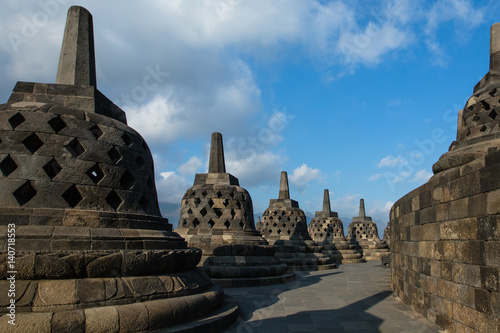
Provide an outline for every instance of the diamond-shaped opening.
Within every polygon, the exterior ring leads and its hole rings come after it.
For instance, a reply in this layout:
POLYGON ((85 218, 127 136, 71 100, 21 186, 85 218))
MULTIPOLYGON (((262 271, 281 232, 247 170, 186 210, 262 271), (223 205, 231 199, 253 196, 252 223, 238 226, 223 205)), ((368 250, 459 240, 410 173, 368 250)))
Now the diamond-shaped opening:
POLYGON ((54 131, 56 134, 67 126, 65 122, 62 120, 60 116, 56 116, 48 121, 48 123, 54 131))
POLYGON ((208 193, 205 189, 201 194, 202 194, 203 197, 206 197, 208 193))
POLYGON ((289 236, 291 233, 291 231, 289 230, 287 232, 289 236))
POLYGON ((222 194, 219 190, 216 194, 218 199, 219 198, 223 195, 222 194))
POLYGON ((497 116, 497 112, 494 110, 492 110, 488 115, 490 118, 494 120, 497 116))
POLYGON ((321 233, 320 232, 319 237, 323 237, 323 233, 321 233))
POLYGON ((183 226, 186 226, 187 225, 187 221, 185 218, 182 223, 183 226))
POLYGON ((134 176, 127 170, 121 178, 120 181, 122 188, 130 190, 136 183, 137 182, 134 176))
POLYGON ((287 215, 286 214, 285 211, 282 211, 281 214, 283 216, 287 215))
POLYGON ((71 155, 75 158, 76 158, 85 152, 85 149, 81 144, 77 138, 74 138, 71 142, 66 145, 65 147, 71 155))
POLYGON ((242 230, 243 230, 245 225, 244 224, 242 220, 239 224, 242 230))
MULTIPOLYGON (((284 229, 286 227, 286 223, 283 223, 282 226, 284 229)), ((319 229, 318 230, 319 232, 319 229)))
POLYGON ((207 211, 205 207, 203 207, 200 211, 200 213, 204 218, 207 213, 207 211))
POLYGON ((96 139, 98 139, 104 134, 98 125, 96 124, 90 128, 90 131, 96 139))
POLYGON ((96 163, 96 164, 86 171, 87 176, 96 184, 104 177, 104 174, 100 167, 98 163, 96 163))
POLYGON ((139 201, 139 204, 144 211, 148 211, 149 206, 149 202, 146 196, 147 195, 143 195, 139 201))
POLYGON ((496 88, 494 89, 489 92, 490 96, 494 97, 497 92, 497 89, 496 88))
POLYGON ((15 162, 10 156, 11 155, 7 155, 0 163, 0 169, 5 177, 7 177, 13 172, 17 169, 18 165, 15 162))
POLYGON ((193 214, 193 212, 191 208, 189 208, 187 212, 189 214, 193 214))
POLYGON ((61 195, 63 199, 67 202, 69 206, 73 208, 78 205, 78 203, 82 201, 84 199, 78 190, 75 185, 73 185, 70 187, 61 195))
POLYGON ((214 208, 214 211, 216 215, 220 218, 223 214, 221 210, 218 208, 214 208))
POLYGON ((484 125, 480 128, 480 132, 483 132, 487 129, 485 125, 484 125))
POLYGON ((117 151, 116 147, 112 147, 107 153, 111 160, 113 164, 116 164, 122 157, 122 156, 118 150, 117 151))
POLYGON ((229 204, 229 199, 228 201, 227 199, 223 201, 223 204, 226 208, 229 204))
POLYGON ((292 223, 292 228, 296 227, 295 226, 295 223, 292 223))
POLYGON ((43 166, 43 169, 47 175, 51 180, 62 170, 62 168, 58 162, 53 158, 48 162, 48 163, 43 166))
POLYGON ((227 219, 224 224, 228 230, 230 228, 231 224, 227 219))
POLYGON ((194 201, 195 206, 197 207, 201 202, 201 200, 199 198, 195 198, 194 201))
POLYGON ((191 191, 190 196, 192 196, 192 197, 196 195, 196 192, 195 191, 191 191))
POLYGON ((145 160, 140 156, 142 155, 138 155, 135 160, 136 163, 139 169, 142 169, 143 168, 145 164, 145 160))
POLYGON ((35 153, 43 144, 43 141, 34 133, 32 133, 32 134, 25 138, 22 142, 25 147, 29 150, 31 154, 35 153))
POLYGON ((234 210, 235 209, 231 209, 231 215, 233 219, 234 219, 234 218, 236 214, 234 210))
POLYGON ((282 219, 282 217, 280 216, 278 216, 278 220, 281 221, 282 219))
POLYGON ((150 176, 149 178, 148 176, 147 185, 150 190, 153 190, 154 186, 154 184, 150 176))
POLYGON ((20 113, 16 113, 16 114, 9 118, 8 121, 13 129, 14 129, 24 122, 25 120, 25 119, 20 113))
POLYGON ((17 201, 20 206, 22 206, 31 200, 37 193, 37 192, 32 186, 30 181, 26 181, 26 182, 13 192, 13 195, 17 201))
POLYGON ((230 197, 234 199, 235 195, 234 192, 231 192, 230 195, 230 197))
POLYGON ((211 229, 212 228, 214 228, 212 227, 216 224, 215 223, 211 218, 208 222, 208 223, 211 229))
POLYGON ((273 223, 273 227, 277 227, 277 223, 273 223))
POLYGON ((277 232, 279 235, 281 233, 281 229, 278 229, 277 232))
POLYGON ((236 205, 238 209, 241 209, 241 205, 240 201, 237 201, 236 205))
POLYGON ((290 221, 291 220, 290 217, 287 217, 287 221, 290 221))
POLYGON ((276 211, 274 211, 273 210, 272 215, 276 215, 279 213, 276 211))
POLYGON ((473 118, 472 120, 475 122, 478 122, 480 119, 480 117, 476 114, 473 118))
POLYGON ((211 198, 210 200, 209 198, 208 205, 212 208, 214 204, 214 203, 211 198))
POLYGON ((126 146, 129 147, 131 146, 133 142, 130 136, 126 133, 124 133, 121 137, 126 146))
POLYGON ((196 228, 200 223, 198 219, 196 217, 193 221, 193 226, 196 228))
POLYGON ((483 109, 484 107, 484 110, 488 110, 490 109, 490 105, 485 101, 481 101, 481 105, 483 109))
POLYGON ((471 135, 471 131, 469 129, 466 133, 466 137, 470 136, 471 135))
POLYGON ((271 234, 272 232, 272 230, 270 229, 268 229, 268 233, 271 234))
POLYGON ((113 190, 106 196, 106 202, 116 211, 123 201, 117 193, 113 190))

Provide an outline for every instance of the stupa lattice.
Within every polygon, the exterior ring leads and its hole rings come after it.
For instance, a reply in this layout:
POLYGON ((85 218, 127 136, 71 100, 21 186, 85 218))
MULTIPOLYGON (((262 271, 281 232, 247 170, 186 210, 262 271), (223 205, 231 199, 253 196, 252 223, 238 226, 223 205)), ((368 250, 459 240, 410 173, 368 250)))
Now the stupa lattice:
POLYGON ((364 260, 379 260, 381 257, 389 252, 387 244, 380 239, 378 232, 377 225, 373 222, 371 217, 366 216, 365 210, 364 199, 360 199, 359 212, 359 216, 353 217, 352 221, 348 227, 348 230, 346 239, 352 244, 359 246, 357 249, 362 252, 364 260))
POLYGON ((329 257, 322 253, 323 247, 314 242, 308 232, 305 213, 300 209, 297 201, 290 199, 288 180, 287 173, 282 171, 280 180, 279 195, 279 199, 270 199, 270 204, 263 214, 262 219, 262 225, 261 234, 271 243, 278 247, 276 256, 289 265, 292 269, 299 270, 330 269, 336 267, 333 261, 329 257))
POLYGON ((185 238, 189 246, 201 248, 203 252, 202 263, 208 274, 218 283, 226 287, 246 286, 263 284, 280 283, 293 279, 295 275, 287 272, 287 266, 274 256, 276 249, 267 242, 255 228, 254 222, 252 201, 248 192, 240 186, 237 178, 226 172, 222 137, 221 133, 213 133, 211 140, 209 167, 208 173, 196 174, 193 187, 188 189, 182 199, 179 225, 176 231, 185 238))
MULTIPOLYGON (((214 319, 211 323, 223 326, 235 318, 237 304, 225 303, 223 290, 196 267, 201 257, 200 249, 188 248, 185 240, 172 231, 172 225, 160 215, 155 185, 153 160, 147 144, 139 134, 127 125, 124 112, 97 90, 96 85, 92 16, 85 8, 74 6, 69 9, 57 75, 56 84, 17 82, 7 103, 0 106, 0 239, 2 246, 0 254, 0 290, 9 290, 7 278, 15 270, 16 287, 15 300, 15 328, 23 332, 97 332, 150 331, 183 323, 194 328, 198 320, 209 315, 214 319), (7 242, 10 229, 15 229, 15 243, 7 242), (16 249, 14 264, 9 258, 11 247, 16 249)), ((7 307, 12 303, 3 291, 0 297, 0 331, 9 332, 11 327, 7 319, 12 313, 7 307)))
POLYGON ((328 189, 324 189, 323 207, 322 211, 315 212, 315 216, 309 225, 309 233, 314 241, 323 246, 322 252, 327 255, 333 260, 338 263, 357 263, 364 262, 361 253, 355 250, 355 246, 348 242, 344 234, 343 224, 339 217, 337 212, 331 211, 331 207, 329 193, 328 189))

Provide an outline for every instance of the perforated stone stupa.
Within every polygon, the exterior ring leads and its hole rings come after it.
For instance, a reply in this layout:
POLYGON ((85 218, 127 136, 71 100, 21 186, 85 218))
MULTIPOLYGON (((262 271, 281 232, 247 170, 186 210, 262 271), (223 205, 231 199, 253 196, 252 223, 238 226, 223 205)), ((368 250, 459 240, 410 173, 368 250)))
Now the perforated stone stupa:
POLYGON ((280 182, 279 198, 270 200, 269 206, 263 214, 262 221, 262 227, 261 234, 271 243, 278 247, 277 257, 288 264, 292 269, 299 270, 330 269, 336 267, 329 257, 321 253, 323 247, 315 243, 310 236, 307 229, 307 221, 304 212, 300 209, 297 201, 290 199, 287 173, 282 170, 280 182))
POLYGON ((237 178, 226 172, 222 137, 221 133, 212 133, 209 167, 209 173, 196 174, 193 187, 188 189, 182 199, 179 226, 176 230, 180 235, 184 237, 191 247, 197 247, 203 250, 203 264, 208 274, 218 283, 226 287, 279 283, 293 279, 294 275, 286 272, 288 267, 274 256, 276 248, 269 246, 267 241, 255 230, 252 201, 248 192, 240 186, 237 178))
POLYGON ((355 246, 349 243, 346 239, 344 234, 343 223, 339 218, 337 212, 332 212, 330 203, 329 192, 327 188, 324 191, 323 207, 322 211, 316 212, 314 217, 309 226, 309 233, 314 241, 323 246, 322 252, 328 256, 337 263, 357 263, 364 262, 361 253, 355 250, 355 246))
POLYGON ((426 183, 397 200, 390 211, 391 241, 391 281, 394 292, 402 301, 447 332, 500 332, 500 126, 500 22, 491 26, 489 71, 476 85, 463 110, 458 111, 457 138, 433 166, 434 176, 426 183))
POLYGON ((346 239, 352 244, 359 246, 358 250, 362 252, 364 260, 380 260, 382 256, 388 254, 389 252, 387 244, 381 240, 378 234, 377 225, 372 220, 372 218, 365 215, 364 199, 360 199, 359 216, 354 218, 348 228, 348 231, 346 239))
POLYGON ((12 327, 8 322, 12 313, 8 307, 13 302, 7 297, 10 284, 5 278, 15 276, 15 328, 21 332, 103 332, 150 331, 188 321, 195 327, 198 320, 208 315, 213 316, 212 327, 219 327, 235 317, 237 305, 224 304, 224 290, 212 283, 204 273, 196 268, 201 256, 200 249, 187 248, 185 241, 172 231, 172 225, 160 215, 155 187, 153 161, 148 146, 140 135, 126 124, 125 113, 97 90, 96 85, 92 16, 85 8, 73 6, 69 9, 57 75, 56 84, 18 82, 6 104, 0 105, 0 189, 0 291, 0 331, 9 332, 12 327), (15 242, 7 242, 7 236, 15 227, 15 242), (15 248, 14 258, 8 253, 15 248))

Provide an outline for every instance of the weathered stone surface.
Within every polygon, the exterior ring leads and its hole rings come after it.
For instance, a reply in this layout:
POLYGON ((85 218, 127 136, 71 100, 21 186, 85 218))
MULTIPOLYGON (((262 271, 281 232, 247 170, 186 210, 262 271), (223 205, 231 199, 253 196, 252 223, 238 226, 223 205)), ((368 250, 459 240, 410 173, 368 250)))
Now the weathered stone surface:
MULTIPOLYGON (((16 332, 119 332, 147 331, 164 327, 151 327, 146 303, 153 299, 174 305, 157 312, 157 317, 173 318, 173 322, 192 320, 216 310, 223 303, 223 291, 217 287, 196 267, 201 257, 200 249, 187 249, 187 243, 177 234, 172 232, 172 225, 161 216, 155 187, 152 155, 146 143, 140 135, 126 124, 125 113, 96 89, 92 17, 86 9, 76 6, 69 9, 57 75, 56 84, 18 82, 8 102, 0 107, 0 187, 0 278, 0 291, 6 296, 10 283, 6 278, 9 271, 16 270, 16 332), (15 264, 9 263, 7 234, 14 223, 16 228, 15 264)), ((12 331, 8 324, 3 315, 0 331, 12 331)), ((234 183, 234 177, 222 177, 221 182, 234 183)), ((6 314, 9 310, 3 303, 0 313, 6 314)), ((240 200, 246 192, 237 190, 240 200)), ((234 310, 228 317, 235 319, 234 310)))
POLYGON ((323 206, 323 210, 315 213, 314 219, 310 221, 308 231, 313 240, 319 244, 323 245, 322 253, 328 255, 334 262, 341 263, 356 263, 363 262, 361 252, 356 250, 354 245, 350 244, 346 239, 344 234, 343 223, 338 217, 338 213, 331 211, 329 192, 326 188, 324 191, 323 206))
POLYGON ((492 26, 491 43, 490 70, 476 86, 463 111, 459 112, 457 139, 451 146, 449 152, 443 155, 433 168, 435 175, 425 184, 398 200, 391 209, 391 243, 392 287, 401 300, 416 310, 422 309, 421 298, 414 289, 421 289, 431 302, 424 302, 423 315, 446 331, 469 332, 500 332, 500 315, 498 311, 499 270, 500 264, 500 236, 498 232, 498 223, 500 216, 498 192, 500 187, 498 176, 500 168, 500 153, 498 149, 498 123, 500 78, 496 61, 500 41, 499 24, 492 26))

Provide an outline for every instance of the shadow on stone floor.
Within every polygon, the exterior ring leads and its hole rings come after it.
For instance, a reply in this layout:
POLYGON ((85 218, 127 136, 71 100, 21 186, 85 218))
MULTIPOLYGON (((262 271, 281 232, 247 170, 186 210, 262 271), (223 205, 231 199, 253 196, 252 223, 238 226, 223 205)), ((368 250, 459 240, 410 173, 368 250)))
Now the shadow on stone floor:
MULTIPOLYGON (((251 317, 251 321, 240 317, 236 323, 224 332, 248 333, 265 332, 279 333, 280 332, 380 332, 380 327, 385 320, 367 312, 366 310, 393 294, 392 291, 383 291, 338 309, 326 310, 302 311, 291 315, 285 316, 274 317, 271 310, 263 308, 259 309, 255 309, 251 317)), ((427 327, 415 327, 409 328, 404 317, 399 318, 393 318, 386 331, 396 332, 400 329, 410 329, 406 332, 435 332, 427 327)))

